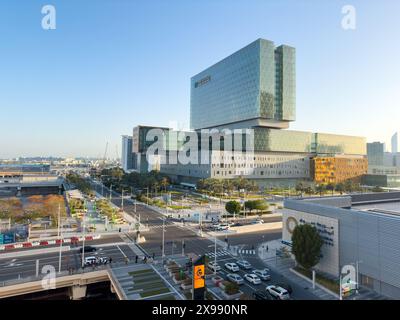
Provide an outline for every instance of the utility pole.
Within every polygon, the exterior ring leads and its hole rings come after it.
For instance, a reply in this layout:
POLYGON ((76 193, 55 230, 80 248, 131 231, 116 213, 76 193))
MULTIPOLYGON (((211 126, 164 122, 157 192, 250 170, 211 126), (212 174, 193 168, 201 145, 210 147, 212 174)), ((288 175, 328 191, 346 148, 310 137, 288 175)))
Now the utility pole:
POLYGON ((109 199, 110 197, 110 203, 112 200, 112 183, 110 186, 110 194, 109 199))
POLYGON ((147 206, 149 206, 149 187, 145 188, 147 189, 147 206))

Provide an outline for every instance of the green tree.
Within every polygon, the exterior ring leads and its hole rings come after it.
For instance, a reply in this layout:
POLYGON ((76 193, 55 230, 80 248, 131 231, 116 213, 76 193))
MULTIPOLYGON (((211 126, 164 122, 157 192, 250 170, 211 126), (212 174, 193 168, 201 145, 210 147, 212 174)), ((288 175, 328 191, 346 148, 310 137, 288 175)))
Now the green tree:
POLYGON ((298 182, 295 187, 295 190, 300 193, 303 194, 303 191, 304 193, 306 187, 305 186, 303 182, 298 182))
POLYGON ((226 211, 230 213, 231 214, 239 214, 241 210, 241 206, 239 202, 235 201, 228 201, 225 206, 226 211))
POLYGON ((335 185, 332 183, 330 183, 326 185, 326 189, 327 191, 331 191, 332 194, 332 196, 335 189, 335 185))
POLYGON ((295 256, 296 260, 301 266, 307 270, 311 269, 314 266, 318 263, 320 259, 321 249, 323 242, 316 228, 308 224, 303 224, 295 227, 293 231, 292 238, 292 252, 295 256))
POLYGON ((321 197, 322 195, 322 194, 325 190, 325 186, 322 184, 320 184, 316 186, 316 192, 318 192, 321 197))
POLYGON ((341 195, 342 195, 345 190, 344 184, 343 183, 339 183, 335 185, 335 191, 339 192, 341 195))

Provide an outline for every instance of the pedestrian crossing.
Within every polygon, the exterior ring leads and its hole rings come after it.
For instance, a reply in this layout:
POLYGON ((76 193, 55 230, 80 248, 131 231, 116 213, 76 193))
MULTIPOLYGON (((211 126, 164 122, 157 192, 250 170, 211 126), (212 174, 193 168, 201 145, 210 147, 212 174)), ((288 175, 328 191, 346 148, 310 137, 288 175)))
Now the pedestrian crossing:
POLYGON ((226 250, 220 250, 216 252, 216 255, 215 252, 210 252, 206 253, 206 256, 210 258, 214 258, 215 256, 219 257, 223 256, 230 255, 230 252, 226 250))
POLYGON ((250 249, 239 249, 238 252, 238 254, 253 255, 257 254, 256 253, 256 250, 250 249))

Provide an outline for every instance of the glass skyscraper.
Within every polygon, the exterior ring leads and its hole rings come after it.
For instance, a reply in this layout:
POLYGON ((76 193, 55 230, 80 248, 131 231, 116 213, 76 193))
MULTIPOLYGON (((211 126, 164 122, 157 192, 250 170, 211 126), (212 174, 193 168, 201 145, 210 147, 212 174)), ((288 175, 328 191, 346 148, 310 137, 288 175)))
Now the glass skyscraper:
POLYGON ((285 45, 275 47, 273 42, 262 39, 258 39, 250 44, 217 63, 191 78, 191 128, 196 130, 203 128, 222 127, 240 128, 260 126, 284 129, 289 127, 289 122, 295 120, 296 83, 295 66, 295 49, 285 45))

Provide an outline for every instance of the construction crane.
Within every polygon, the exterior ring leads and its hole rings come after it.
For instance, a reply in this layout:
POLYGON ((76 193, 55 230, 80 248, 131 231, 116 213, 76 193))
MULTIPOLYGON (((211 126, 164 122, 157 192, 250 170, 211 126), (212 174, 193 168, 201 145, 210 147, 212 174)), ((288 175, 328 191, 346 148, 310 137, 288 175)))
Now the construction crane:
POLYGON ((106 159, 108 148, 108 143, 107 141, 104 154, 102 163, 101 168, 104 168, 106 164, 106 159))

